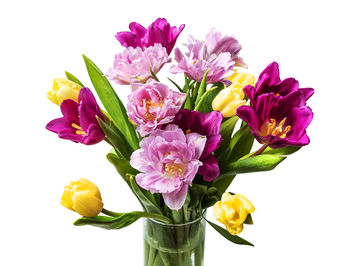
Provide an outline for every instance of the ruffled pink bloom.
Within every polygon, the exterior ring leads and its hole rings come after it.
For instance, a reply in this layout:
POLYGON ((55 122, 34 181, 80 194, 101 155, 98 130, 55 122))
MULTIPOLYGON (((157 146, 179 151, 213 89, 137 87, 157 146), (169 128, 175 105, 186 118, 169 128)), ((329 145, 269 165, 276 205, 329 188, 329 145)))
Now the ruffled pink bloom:
POLYGON ((233 66, 246 66, 238 54, 241 48, 237 40, 233 37, 226 36, 221 38, 221 33, 213 29, 206 37, 204 42, 194 39, 191 35, 189 38, 189 43, 185 45, 188 49, 188 52, 185 57, 177 47, 175 50, 175 59, 178 63, 178 65, 172 67, 170 71, 175 74, 178 73, 185 73, 190 78, 199 82, 201 81, 206 71, 209 69, 209 72, 207 76, 207 82, 209 83, 224 82, 226 85, 230 83, 226 78, 233 74, 233 66))
POLYGON ((207 50, 208 55, 216 54, 217 56, 222 53, 227 52, 229 52, 232 60, 235 62, 235 66, 243 67, 247 67, 242 58, 238 56, 239 53, 241 49, 241 46, 236 38, 232 36, 226 36, 222 37, 222 35, 220 32, 213 28, 210 33, 206 34, 205 42, 207 50))
POLYGON ((130 31, 118 32, 115 38, 120 42, 122 46, 127 47, 139 47, 144 50, 147 47, 155 45, 157 43, 161 44, 162 46, 166 48, 168 54, 170 54, 173 48, 180 33, 181 33, 185 26, 183 23, 178 30, 176 26, 170 26, 170 25, 165 18, 158 18, 147 29, 138 23, 137 22, 133 22, 129 24, 130 31))
POLYGON ((139 186, 153 193, 161 193, 166 204, 171 209, 179 210, 183 205, 188 191, 188 186, 191 186, 193 180, 199 168, 202 164, 199 160, 205 146, 206 141, 206 137, 195 133, 190 133, 186 135, 178 126, 171 124, 163 130, 159 129, 155 131, 149 136, 143 139, 140 143, 140 148, 131 155, 130 165, 142 173, 136 174, 136 181, 139 186))
POLYGON ((171 90, 165 85, 150 79, 146 84, 142 84, 128 96, 127 111, 129 117, 137 126, 137 130, 140 134, 143 137, 150 133, 162 125, 167 124, 173 121, 176 113, 180 110, 183 103, 186 97, 186 94, 171 90))
POLYGON ((113 67, 109 69, 106 75, 108 78, 114 81, 119 84, 125 85, 135 83, 143 83, 152 77, 150 70, 152 68, 153 73, 157 74, 164 64, 170 62, 171 60, 168 56, 166 49, 159 44, 155 44, 155 45, 147 48, 143 51, 142 49, 138 47, 135 48, 129 47, 123 51, 125 52, 116 55, 113 67))

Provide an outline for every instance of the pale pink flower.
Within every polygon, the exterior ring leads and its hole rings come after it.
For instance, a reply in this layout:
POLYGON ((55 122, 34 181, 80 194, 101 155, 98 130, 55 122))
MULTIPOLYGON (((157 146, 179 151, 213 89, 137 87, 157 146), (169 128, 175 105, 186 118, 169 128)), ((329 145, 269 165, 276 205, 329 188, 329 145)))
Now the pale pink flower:
POLYGON ((130 47, 126 48, 123 53, 117 54, 115 57, 114 64, 112 68, 110 68, 106 75, 109 79, 114 81, 119 84, 125 85, 135 83, 143 83, 152 77, 150 70, 152 68, 153 73, 157 74, 164 64, 170 62, 171 60, 168 56, 166 49, 157 43, 153 46, 148 47, 143 50, 139 47, 134 48, 130 47))
POLYGON ((186 134, 176 125, 170 124, 163 130, 159 129, 155 131, 149 136, 143 139, 140 143, 140 149, 135 151, 132 155, 130 162, 131 166, 142 173, 136 174, 136 181, 139 186, 153 193, 161 193, 165 203, 171 209, 179 210, 183 205, 188 191, 188 186, 191 186, 198 169, 202 164, 199 160, 205 146, 206 141, 206 137, 195 133, 186 134))
POLYGON ((190 78, 199 82, 201 81, 206 71, 209 70, 207 77, 207 83, 223 82, 227 84, 231 82, 225 79, 233 74, 233 66, 245 66, 245 64, 238 55, 241 48, 238 42, 234 37, 226 36, 222 37, 220 33, 213 28, 207 35, 204 42, 197 40, 190 36, 188 40, 188 44, 184 44, 189 49, 185 56, 177 47, 175 50, 175 59, 179 64, 171 67, 171 73, 185 73, 190 78))
POLYGON ((151 79, 145 84, 141 84, 128 96, 127 111, 129 117, 137 126, 137 130, 142 137, 147 135, 162 125, 167 124, 173 121, 176 113, 180 110, 183 103, 186 97, 186 94, 171 90, 165 85, 151 79))

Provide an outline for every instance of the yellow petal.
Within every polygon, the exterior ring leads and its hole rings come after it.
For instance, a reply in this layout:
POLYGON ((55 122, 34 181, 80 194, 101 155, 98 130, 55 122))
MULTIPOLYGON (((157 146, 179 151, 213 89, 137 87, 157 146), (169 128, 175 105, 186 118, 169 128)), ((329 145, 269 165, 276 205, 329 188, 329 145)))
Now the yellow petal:
POLYGON ((96 215, 102 211, 103 205, 101 195, 99 190, 97 186, 93 183, 86 179, 82 178, 77 181, 73 181, 67 186, 66 186, 61 200, 61 204, 67 208, 77 212, 82 215, 88 217, 92 217, 96 215))
POLYGON ((71 210, 73 210, 73 206, 72 197, 73 196, 72 192, 68 187, 68 185, 65 189, 60 202, 63 206, 71 210))
POLYGON ((219 222, 224 223, 225 221, 225 216, 224 216, 225 214, 221 207, 221 203, 222 204, 219 200, 218 203, 217 201, 213 207, 213 214, 214 218, 218 220, 219 222))
POLYGON ((240 234, 243 230, 243 224, 242 224, 238 226, 229 226, 231 225, 226 226, 226 228, 231 235, 235 235, 240 234))
POLYGON ((212 109, 216 111, 220 111, 224 117, 231 117, 235 115, 236 113, 236 109, 240 106, 245 104, 247 102, 244 100, 244 94, 242 90, 243 88, 241 84, 239 83, 233 83, 228 87, 220 91, 216 97, 214 99, 212 103, 212 109))
POLYGON ((225 203, 225 204, 229 204, 231 201, 231 203, 233 202, 235 198, 234 195, 231 194, 227 192, 223 193, 222 196, 221 201, 225 203))
POLYGON ((243 88, 248 85, 254 86, 255 82, 255 78, 252 74, 241 72, 236 72, 228 78, 232 83, 236 82, 241 84, 243 88))
POLYGON ((47 93, 47 97, 53 102, 58 105, 60 105, 63 101, 67 99, 71 99, 77 102, 78 102, 78 98, 81 87, 80 85, 67 79, 61 78, 58 78, 54 79, 52 90, 47 93))
POLYGON ((253 213, 255 211, 255 207, 254 206, 247 198, 242 195, 238 194, 234 195, 238 198, 243 206, 243 208, 247 210, 249 213, 253 213))
POLYGON ((80 191, 82 192, 78 192, 74 193, 72 201, 73 201, 73 210, 85 217, 93 217, 97 215, 102 211, 103 205, 102 201, 94 196, 91 192, 87 191, 80 191))

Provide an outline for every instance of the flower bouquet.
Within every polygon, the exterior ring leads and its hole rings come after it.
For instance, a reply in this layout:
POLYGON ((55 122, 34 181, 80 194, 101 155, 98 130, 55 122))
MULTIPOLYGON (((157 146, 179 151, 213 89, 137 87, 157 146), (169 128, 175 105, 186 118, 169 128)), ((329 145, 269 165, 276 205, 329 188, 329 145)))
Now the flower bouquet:
POLYGON ((226 191, 237 174, 272 170, 288 156, 310 142, 305 130, 314 116, 306 102, 313 93, 312 88, 300 88, 295 78, 280 79, 278 63, 274 62, 268 65, 255 82, 254 76, 246 71, 247 66, 239 54, 241 46, 233 36, 223 36, 213 28, 202 42, 190 36, 186 45, 188 50, 185 55, 178 47, 174 51, 176 63, 169 69, 172 74, 184 73, 184 84, 180 85, 171 79, 159 81, 157 74, 164 65, 171 62, 171 53, 184 26, 173 27, 164 19, 157 19, 147 29, 136 22, 130 23, 130 31, 120 32, 115 37, 125 49, 115 56, 114 65, 104 74, 88 57, 83 56, 92 84, 105 109, 99 106, 91 90, 70 73, 66 72, 67 79, 59 78, 54 80, 53 88, 48 94, 48 98, 59 106, 63 116, 48 123, 46 128, 62 138, 87 145, 93 145, 105 140, 112 148, 106 156, 141 204, 142 210, 123 213, 105 210, 98 187, 87 179, 81 179, 66 186, 61 201, 62 205, 82 215, 74 224, 78 226, 90 225, 108 229, 119 229, 130 225, 140 218, 144 218, 144 265, 203 265, 205 232, 206 223, 231 242, 246 245, 253 245, 237 235, 242 232, 244 224, 252 224, 253 204, 242 195, 226 191), (120 85, 130 85, 130 93, 125 107, 108 80, 120 85), (225 226, 223 227, 207 220, 206 209, 213 206, 214 217, 225 226), (251 152, 254 139, 261 144, 261 149, 251 152))

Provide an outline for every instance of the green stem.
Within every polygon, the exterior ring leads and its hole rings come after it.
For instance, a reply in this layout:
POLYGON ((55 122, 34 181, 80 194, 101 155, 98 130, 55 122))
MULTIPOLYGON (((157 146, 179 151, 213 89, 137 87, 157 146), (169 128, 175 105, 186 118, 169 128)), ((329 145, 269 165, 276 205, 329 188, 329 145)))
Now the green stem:
POLYGON ((192 98, 193 104, 196 100, 197 96, 200 85, 200 84, 201 83, 197 82, 192 92, 192 98))
POLYGON ((248 157, 253 157, 261 154, 268 146, 267 144, 264 144, 262 147, 250 156, 248 157))
POLYGON ((119 213, 113 212, 103 208, 101 212, 109 216, 114 217, 118 217, 122 215, 123 215, 123 213, 119 213))

